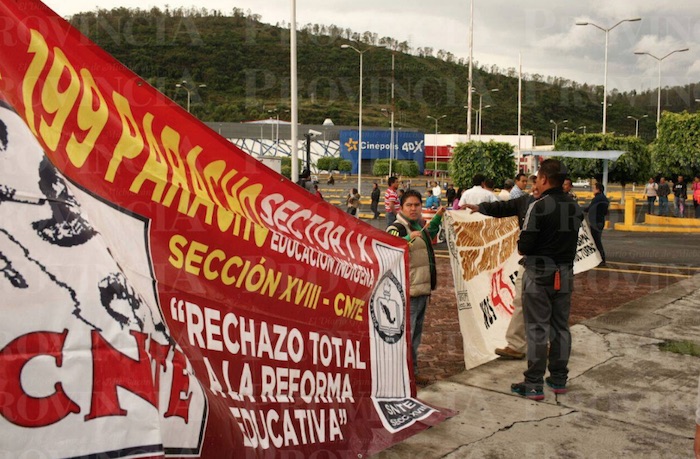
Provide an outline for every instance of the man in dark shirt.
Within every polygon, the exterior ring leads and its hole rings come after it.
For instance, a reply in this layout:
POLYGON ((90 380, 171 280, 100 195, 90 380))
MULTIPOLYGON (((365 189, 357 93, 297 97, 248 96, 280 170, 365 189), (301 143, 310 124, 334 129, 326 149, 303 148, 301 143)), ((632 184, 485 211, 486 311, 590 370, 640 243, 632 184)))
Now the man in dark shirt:
POLYGON ((511 384, 511 391, 533 400, 544 400, 543 381, 556 393, 565 393, 568 376, 568 362, 571 349, 571 336, 568 325, 573 287, 573 264, 576 252, 578 235, 583 216, 581 209, 575 201, 563 191, 562 186, 566 173, 565 167, 558 160, 548 159, 542 163, 537 176, 533 192, 540 197, 528 209, 518 243, 518 250, 524 257, 523 292, 523 307, 527 340, 527 353, 528 367, 524 374, 524 382, 511 384), (548 367, 550 375, 544 381, 544 374, 548 367))
POLYGON ((584 212, 588 212, 588 220, 593 238, 596 246, 601 255, 602 261, 599 266, 606 266, 606 257, 604 248, 602 242, 602 233, 605 227, 605 222, 609 207, 609 201, 604 192, 604 185, 601 183, 596 183, 594 187, 594 196, 589 205, 584 208, 584 212))

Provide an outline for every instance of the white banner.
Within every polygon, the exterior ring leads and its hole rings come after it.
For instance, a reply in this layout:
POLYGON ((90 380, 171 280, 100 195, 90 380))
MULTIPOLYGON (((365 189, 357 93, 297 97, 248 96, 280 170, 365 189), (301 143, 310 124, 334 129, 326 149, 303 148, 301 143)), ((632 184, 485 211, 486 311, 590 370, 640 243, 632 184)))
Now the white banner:
MULTIPOLYGON (((460 325, 463 341, 465 368, 470 369, 497 358, 495 349, 507 345, 505 336, 513 311, 513 300, 516 294, 515 281, 521 270, 519 263, 521 257, 516 250, 520 231, 517 217, 494 218, 467 211, 447 211, 443 220, 448 249, 451 255, 451 261, 460 325)), ((577 253, 574 265, 574 274, 591 269, 600 263, 601 257, 595 246, 588 224, 584 221, 579 233, 577 253)))

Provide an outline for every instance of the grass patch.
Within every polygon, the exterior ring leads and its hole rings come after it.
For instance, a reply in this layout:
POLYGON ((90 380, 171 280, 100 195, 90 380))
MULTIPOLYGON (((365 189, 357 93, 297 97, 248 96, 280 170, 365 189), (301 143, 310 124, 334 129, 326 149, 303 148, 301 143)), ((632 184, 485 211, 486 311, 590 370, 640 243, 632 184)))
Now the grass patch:
POLYGON ((689 341, 666 341, 666 342, 659 344, 659 350, 667 352, 671 352, 683 355, 690 355, 696 357, 700 357, 700 345, 689 341))

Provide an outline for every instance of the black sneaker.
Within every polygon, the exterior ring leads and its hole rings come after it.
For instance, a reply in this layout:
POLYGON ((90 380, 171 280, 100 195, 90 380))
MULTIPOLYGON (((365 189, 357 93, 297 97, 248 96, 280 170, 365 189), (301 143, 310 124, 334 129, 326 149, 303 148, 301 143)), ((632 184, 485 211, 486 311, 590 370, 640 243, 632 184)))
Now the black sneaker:
POLYGON ((566 394, 568 391, 567 387, 566 389, 566 384, 556 384, 552 381, 551 377, 546 377, 545 381, 548 387, 550 387, 555 394, 566 394))
POLYGON ((512 392, 525 397, 531 400, 539 401, 545 398, 543 390, 541 386, 529 386, 524 382, 519 383, 515 383, 511 385, 511 392, 512 392))

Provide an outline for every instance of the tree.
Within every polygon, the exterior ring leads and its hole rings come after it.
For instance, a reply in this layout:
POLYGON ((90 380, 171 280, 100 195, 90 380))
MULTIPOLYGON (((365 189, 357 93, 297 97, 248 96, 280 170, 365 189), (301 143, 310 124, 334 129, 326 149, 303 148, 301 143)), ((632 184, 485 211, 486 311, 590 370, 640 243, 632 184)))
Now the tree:
MULTIPOLYGON (((555 146, 556 151, 597 151, 612 150, 625 152, 616 160, 611 162, 609 166, 609 181, 622 184, 622 200, 624 200, 625 186, 630 183, 645 183, 652 174, 651 158, 648 147, 641 139, 633 136, 621 137, 610 134, 588 134, 564 133, 558 139, 555 146)), ((587 178, 594 177, 600 181, 603 171, 603 159, 558 158, 568 167, 570 176, 587 178)))
POLYGON ((507 143, 490 141, 489 143, 473 141, 466 143, 458 143, 454 149, 453 156, 448 169, 456 187, 466 188, 471 187, 473 176, 478 173, 484 174, 487 178, 491 178, 497 183, 502 183, 508 178, 514 177, 516 169, 515 159, 513 153, 513 146, 507 143))
POLYGON ((674 178, 680 175, 691 177, 700 171, 700 114, 677 113, 664 112, 659 123, 659 136, 652 145, 652 158, 655 172, 674 178))

